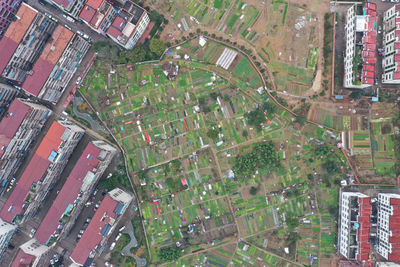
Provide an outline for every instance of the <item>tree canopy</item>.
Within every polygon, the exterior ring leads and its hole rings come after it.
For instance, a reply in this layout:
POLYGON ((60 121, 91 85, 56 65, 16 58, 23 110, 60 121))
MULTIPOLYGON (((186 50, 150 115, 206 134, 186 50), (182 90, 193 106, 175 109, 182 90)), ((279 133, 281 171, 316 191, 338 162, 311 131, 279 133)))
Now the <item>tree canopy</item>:
POLYGON ((244 177, 253 175, 256 170, 264 170, 269 172, 274 171, 280 166, 280 158, 278 154, 275 150, 275 146, 273 142, 269 141, 270 142, 261 142, 256 144, 253 148, 251 152, 242 154, 236 157, 234 163, 233 170, 236 175, 244 177))
POLYGON ((180 249, 174 246, 173 247, 161 248, 159 252, 158 256, 161 262, 169 262, 177 260, 181 255, 182 254, 180 249))
POLYGON ((150 46, 149 44, 150 51, 159 56, 160 55, 163 53, 166 48, 166 47, 165 43, 161 40, 160 39, 152 38, 150 41, 150 46))
POLYGON ((247 119, 249 125, 255 126, 257 130, 261 130, 261 124, 266 122, 266 117, 264 113, 265 112, 272 114, 276 111, 275 110, 274 106, 267 101, 266 101, 256 109, 250 112, 245 114, 245 118, 247 119))

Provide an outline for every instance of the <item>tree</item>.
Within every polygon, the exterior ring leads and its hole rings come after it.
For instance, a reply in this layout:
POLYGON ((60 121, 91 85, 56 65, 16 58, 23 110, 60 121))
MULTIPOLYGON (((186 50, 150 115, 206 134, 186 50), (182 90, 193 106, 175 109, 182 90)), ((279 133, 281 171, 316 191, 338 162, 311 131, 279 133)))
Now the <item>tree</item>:
POLYGON ((243 137, 246 137, 244 138, 248 137, 248 132, 245 128, 245 131, 244 129, 242 133, 243 137))
POLYGON ((164 51, 166 47, 164 42, 162 40, 153 38, 153 39, 150 40, 150 51, 156 54, 157 55, 161 55, 164 51))
POLYGON ((275 150, 275 146, 273 142, 269 141, 270 142, 264 142, 256 143, 253 148, 251 152, 242 154, 236 157, 234 163, 233 170, 237 176, 246 177, 251 177, 256 170, 264 170, 270 172, 277 170, 280 166, 280 158, 278 154, 275 150))
POLYGON ((252 186, 249 191, 250 194, 254 196, 255 195, 256 195, 258 191, 258 187, 254 187, 252 186))
POLYGON ((217 92, 211 92, 209 95, 212 99, 217 100, 217 99, 219 95, 217 92))
POLYGON ((298 228, 299 222, 298 218, 294 217, 295 216, 291 216, 286 218, 286 223, 288 227, 288 229, 290 232, 294 230, 297 226, 298 228))
POLYGON ((261 129, 261 124, 266 122, 266 118, 263 111, 259 108, 255 110, 245 114, 245 116, 244 116, 247 120, 248 124, 254 126, 259 132, 261 129))
POLYGON ((158 254, 158 256, 161 262, 167 262, 176 261, 181 255, 182 254, 180 249, 174 246, 172 247, 161 248, 158 254))
POLYGON ((322 164, 322 166, 328 173, 333 174, 339 171, 339 167, 338 167, 336 162, 331 160, 330 160, 326 161, 326 162, 322 164))
POLYGON ((103 41, 94 44, 93 47, 95 51, 96 53, 97 51, 97 57, 102 60, 116 64, 117 63, 119 63, 119 57, 120 51, 118 47, 114 45, 111 45, 109 42, 103 41))
POLYGON ((209 129, 207 133, 207 135, 210 139, 214 140, 218 138, 219 131, 216 129, 209 129))
POLYGON ((137 46, 131 50, 129 50, 121 52, 120 59, 121 61, 125 61, 130 64, 134 64, 138 62, 144 61, 146 56, 146 50, 144 46, 142 45, 138 45, 140 46, 137 46))
POLYGON ((147 177, 147 171, 145 170, 139 170, 137 174, 137 175, 140 180, 148 178, 147 177))
POLYGON ((300 125, 304 125, 305 121, 306 123, 306 117, 304 115, 300 115, 296 117, 295 122, 299 124, 300 125))

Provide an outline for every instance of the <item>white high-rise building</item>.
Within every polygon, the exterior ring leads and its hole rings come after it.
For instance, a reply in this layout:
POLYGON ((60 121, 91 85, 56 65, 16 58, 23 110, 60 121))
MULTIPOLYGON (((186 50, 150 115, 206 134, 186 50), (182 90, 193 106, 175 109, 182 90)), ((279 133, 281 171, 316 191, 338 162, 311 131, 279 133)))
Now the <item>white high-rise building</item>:
POLYGON ((370 250, 369 233, 371 225, 370 220, 371 210, 370 197, 364 194, 357 192, 341 192, 339 202, 339 220, 340 218, 338 233, 338 242, 339 252, 348 259, 360 261, 368 259, 370 250))
POLYGON ((400 261, 400 194, 384 193, 379 193, 378 196, 378 208, 377 233, 378 243, 376 249, 377 252, 387 260, 394 261, 400 261))
POLYGON ((375 55, 376 45, 375 41, 377 32, 376 22, 377 24, 376 4, 368 2, 367 1, 363 7, 361 4, 355 4, 348 9, 346 16, 346 24, 345 28, 346 42, 346 46, 344 62, 344 88, 365 88, 371 86, 375 83, 375 69, 376 57, 375 55))
POLYGON ((382 61, 383 74, 382 75, 382 83, 395 84, 400 84, 400 3, 392 7, 385 12, 384 11, 383 24, 383 28, 384 32, 383 39, 383 53, 384 57, 382 61))

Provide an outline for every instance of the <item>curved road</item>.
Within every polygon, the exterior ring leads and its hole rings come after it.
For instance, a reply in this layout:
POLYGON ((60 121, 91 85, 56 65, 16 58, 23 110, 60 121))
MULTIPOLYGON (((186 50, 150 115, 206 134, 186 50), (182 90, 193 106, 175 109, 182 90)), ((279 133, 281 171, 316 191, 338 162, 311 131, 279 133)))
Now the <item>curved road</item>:
POLYGON ((90 127, 93 131, 98 132, 108 133, 108 131, 95 120, 89 115, 90 114, 80 112, 77 107, 78 104, 81 103, 86 102, 80 97, 75 97, 73 101, 73 112, 77 117, 86 121, 90 124, 90 127))

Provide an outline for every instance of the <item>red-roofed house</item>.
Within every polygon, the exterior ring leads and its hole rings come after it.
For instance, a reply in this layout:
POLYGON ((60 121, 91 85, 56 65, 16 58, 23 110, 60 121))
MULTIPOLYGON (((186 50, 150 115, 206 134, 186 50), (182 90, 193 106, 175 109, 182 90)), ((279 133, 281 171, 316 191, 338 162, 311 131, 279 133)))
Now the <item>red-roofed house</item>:
POLYGON ((71 16, 75 18, 77 18, 82 8, 85 3, 85 0, 50 0, 52 3, 62 10, 67 13, 71 16))
POLYGON ((372 77, 371 75, 365 76, 366 63, 371 70, 376 63, 376 57, 375 53, 376 47, 376 20, 377 22, 376 6, 368 2, 363 7, 358 3, 353 5, 348 9, 346 17, 346 24, 345 28, 346 36, 346 51, 344 63, 345 70, 344 73, 344 87, 349 88, 365 88, 375 84, 375 76, 372 77), (357 64, 357 66, 353 66, 353 64, 357 64))
POLYGON ((5 33, 3 37, 0 41, 0 49, 1 53, 0 60, 0 74, 2 73, 13 55, 18 45, 21 41, 32 22, 38 12, 23 2, 16 15, 17 20, 12 22, 5 33))
POLYGON ((107 34, 108 36, 120 45, 127 49, 132 49, 136 44, 142 36, 146 30, 150 22, 149 17, 147 13, 143 8, 128 0, 125 3, 123 8, 119 10, 114 20, 109 28, 108 27, 107 34))
POLYGON ((11 267, 26 267, 31 266, 31 265, 35 258, 34 256, 27 254, 22 250, 19 250, 17 255, 14 259, 11 265, 11 267))
POLYGON ((52 36, 51 42, 47 43, 42 53, 39 58, 36 62, 30 74, 22 85, 22 89, 29 94, 34 96, 38 96, 44 84, 45 84, 59 59, 73 36, 73 32, 72 32, 63 26, 58 25, 52 36))
POLYGON ((364 194, 357 192, 341 192, 339 199, 339 218, 340 220, 338 232, 338 236, 339 252, 348 259, 360 261, 368 259, 370 250, 369 236, 370 226, 371 228, 370 218, 372 210, 370 202, 370 197, 364 194))
POLYGON ((116 152, 116 149, 103 141, 93 141, 87 145, 81 156, 71 172, 39 227, 36 232, 35 237, 40 243, 45 244, 49 246, 64 235, 62 233, 68 233, 70 229, 74 224, 76 219, 90 195, 92 189, 111 161, 116 152))
POLYGON ((104 249, 109 236, 115 228, 121 216, 129 205, 132 200, 132 196, 120 189, 116 188, 108 193, 103 200, 100 205, 89 224, 82 237, 76 246, 70 257, 74 263, 80 266, 89 266, 93 261, 97 254, 104 249))
POLYGON ((84 134, 84 130, 68 121, 55 121, 47 132, 29 163, 22 174, 9 197, 0 212, 0 216, 4 221, 17 223, 21 223, 33 216, 47 194, 49 189, 57 181, 69 158, 73 150, 84 134))
POLYGON ((384 12, 383 25, 384 23, 383 44, 383 53, 384 57, 382 61, 383 72, 382 75, 382 83, 391 84, 400 84, 400 4, 396 4, 384 12))
POLYGON ((105 0, 88 0, 82 9, 79 15, 79 18, 94 30, 101 34, 105 34, 105 33, 117 14, 117 9, 113 7, 110 3, 105 0))
POLYGON ((379 241, 376 249, 378 253, 382 256, 387 260, 400 262, 400 194, 384 193, 379 193, 378 196, 378 218, 377 237, 379 241))
POLYGON ((15 99, 10 106, 5 117, 0 121, 0 183, 1 185, 0 190, 3 191, 8 183, 12 178, 26 154, 31 143, 38 134, 51 112, 50 110, 43 106, 21 99, 15 99))

